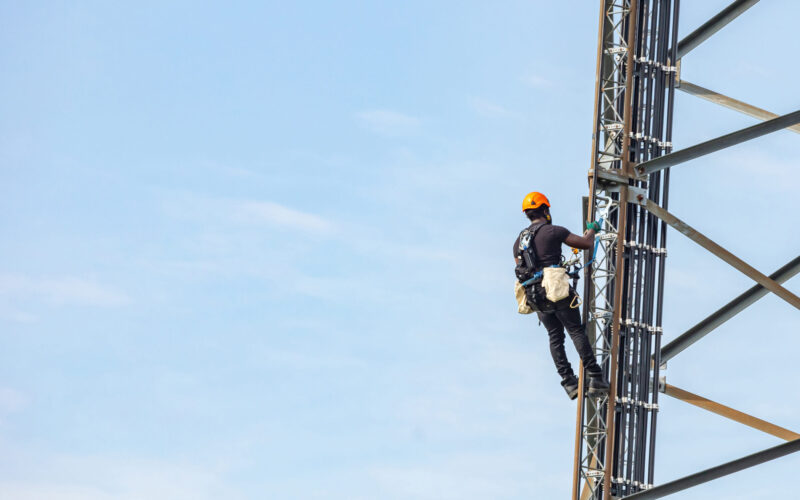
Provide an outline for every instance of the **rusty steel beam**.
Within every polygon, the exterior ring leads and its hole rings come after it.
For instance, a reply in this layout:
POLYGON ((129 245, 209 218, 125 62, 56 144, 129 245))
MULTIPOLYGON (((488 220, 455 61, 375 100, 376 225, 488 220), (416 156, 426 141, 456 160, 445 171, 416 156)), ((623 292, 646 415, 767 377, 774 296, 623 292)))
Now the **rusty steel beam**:
POLYGON ((686 54, 701 44, 740 15, 758 2, 760 0, 736 0, 694 31, 678 42, 677 56, 679 60, 686 54))
MULTIPOLYGON (((661 356, 660 360, 662 363, 668 361, 734 316, 757 301, 768 293, 768 290, 758 283, 707 317, 666 345, 661 351, 661 356)), ((790 261, 768 277, 777 283, 782 284, 800 272, 800 255, 790 261)))
POLYGON ((671 385, 665 383, 665 388, 664 393, 672 397, 732 420, 774 436, 789 441, 800 439, 800 434, 747 414, 700 396, 671 385))
MULTIPOLYGON (((617 359, 619 347, 620 327, 621 319, 620 314, 615 314, 612 320, 610 362, 609 367, 609 383, 610 387, 608 395, 606 423, 605 460, 604 458, 605 472, 603 479, 603 490, 604 498, 612 499, 611 491, 614 443, 615 437, 614 433, 615 423, 617 378, 618 372, 617 359)), ((623 274, 624 245, 627 233, 627 210, 628 186, 623 184, 620 188, 620 201, 618 209, 618 227, 615 271, 616 269, 614 301, 615 308, 619 306, 622 302, 624 290, 623 283, 623 274)), ((628 163, 623 158, 623 164, 628 163)))
MULTIPOLYGON (((607 403, 605 450, 603 485, 603 499, 612 499, 612 480, 614 464, 616 397, 618 369, 618 357, 621 315, 617 312, 622 303, 624 294, 624 274, 625 243, 627 236, 628 186, 624 184, 620 186, 616 248, 614 303, 615 313, 612 320, 610 361, 609 366, 609 388, 607 403)), ((632 1, 630 5, 627 40, 628 44, 625 85, 625 99, 623 113, 623 120, 626 136, 634 133, 629 128, 632 122, 633 104, 632 94, 634 77, 635 55, 634 41, 636 36, 638 1, 632 1)), ((630 177, 633 173, 630 150, 631 142, 628 136, 623 141, 621 168, 623 174, 630 177)))
MULTIPOLYGON (((703 99, 764 121, 780 117, 779 115, 727 96, 694 84, 685 80, 680 80, 676 88, 686 93, 703 99)), ((800 134, 800 125, 788 126, 786 129, 800 134)))
POLYGON ((780 297, 796 308, 800 310, 800 297, 794 294, 708 238, 658 205, 645 198, 640 199, 632 190, 629 201, 643 205, 648 211, 694 241, 707 250, 780 297))
POLYGON ((641 163, 636 168, 638 175, 647 175, 684 162, 739 144, 800 123, 800 110, 764 122, 681 150, 676 152, 641 163))
MULTIPOLYGON (((580 489, 580 475, 579 471, 580 465, 580 457, 582 441, 581 438, 581 431, 583 411, 584 411, 583 404, 584 398, 579 396, 577 403, 577 411, 574 454, 573 473, 572 500, 578 500, 578 496, 580 489)), ((583 396, 585 388, 585 380, 583 366, 583 362, 579 361, 579 373, 578 394, 583 396)), ((585 500, 582 496, 580 500, 585 500)))
POLYGON ((625 499, 636 500, 650 500, 657 499, 730 474, 800 451, 800 440, 795 440, 782 444, 705 470, 658 486, 651 489, 629 495, 625 499))
MULTIPOLYGON (((594 129, 592 135, 592 149, 590 166, 589 189, 586 218, 594 220, 597 201, 596 196, 598 192, 597 179, 590 173, 601 164, 596 160, 609 144, 601 131, 604 115, 608 112, 605 99, 606 93, 604 82, 615 75, 616 65, 612 55, 606 52, 607 45, 614 41, 616 30, 612 19, 608 17, 608 12, 613 8, 614 0, 601 0, 599 13, 594 110, 594 129)), ((598 468, 597 457, 594 453, 598 448, 600 437, 587 435, 588 424, 596 417, 595 411, 602 407, 586 397, 585 387, 586 382, 582 362, 579 374, 579 393, 577 405, 576 436, 574 454, 572 500, 586 500, 592 496, 597 485, 593 483, 594 478, 583 469, 583 451, 590 457, 587 464, 589 470, 594 471, 598 468), (581 495, 581 490, 583 479, 587 482, 581 495)), ((585 278, 585 303, 582 314, 582 321, 587 327, 587 335, 594 329, 590 324, 588 313, 594 301, 594 281, 592 277, 592 266, 587 264, 585 278)), ((593 349, 597 346, 596 338, 590 338, 593 349)))

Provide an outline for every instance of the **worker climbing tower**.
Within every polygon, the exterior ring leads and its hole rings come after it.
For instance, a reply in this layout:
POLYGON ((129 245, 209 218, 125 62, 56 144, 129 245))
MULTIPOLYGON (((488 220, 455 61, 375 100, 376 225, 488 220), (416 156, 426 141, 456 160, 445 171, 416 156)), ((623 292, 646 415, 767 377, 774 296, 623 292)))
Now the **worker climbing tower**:
POLYGON ((584 389, 584 373, 580 376, 572 499, 656 498, 800 449, 800 435, 668 385, 660 376, 662 363, 770 291, 800 310, 800 299, 779 284, 800 271, 800 256, 768 278, 668 212, 670 167, 799 123, 800 111, 780 116, 680 80, 680 59, 759 0, 737 0, 682 40, 678 40, 679 0, 601 0, 591 167, 589 171, 590 190, 585 209, 586 219, 601 221, 594 253, 586 268, 584 321, 599 361, 612 387, 608 395, 591 397, 584 389), (785 439, 791 442, 665 485, 654 487, 656 432, 659 391, 785 439), (662 349, 662 328, 667 226, 672 227, 759 283, 662 349), (674 152, 671 144, 675 90, 682 90, 766 121, 716 139, 674 152))

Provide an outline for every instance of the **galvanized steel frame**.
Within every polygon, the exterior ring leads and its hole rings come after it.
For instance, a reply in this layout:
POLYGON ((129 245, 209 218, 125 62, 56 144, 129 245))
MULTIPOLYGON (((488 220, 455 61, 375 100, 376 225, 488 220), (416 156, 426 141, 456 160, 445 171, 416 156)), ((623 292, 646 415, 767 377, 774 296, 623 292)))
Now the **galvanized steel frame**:
POLYGON ((612 386, 608 396, 591 397, 584 392, 585 378, 581 369, 572 499, 657 498, 800 450, 799 434, 659 381, 660 365, 771 291, 800 310, 800 298, 780 285, 800 271, 800 256, 767 277, 667 211, 670 167, 784 128, 800 131, 800 111, 781 116, 684 81, 683 91, 763 120, 760 124, 672 153, 671 134, 675 88, 680 88, 679 59, 759 1, 737 0, 681 41, 677 41, 678 0, 601 0, 592 160, 586 218, 604 220, 593 262, 586 272, 584 321, 600 363, 612 386), (659 391, 759 430, 793 441, 659 486, 653 487, 655 436, 659 391), (660 348, 667 224, 759 283, 664 347, 660 348))
POLYGON ((583 375, 578 409, 573 488, 573 499, 599 499, 637 491, 648 486, 653 473, 654 428, 658 394, 649 390, 657 380, 658 370, 650 368, 650 355, 660 349, 661 296, 663 285, 665 226, 637 206, 628 203, 628 191, 638 192, 666 201, 669 174, 637 177, 633 168, 636 163, 658 157, 671 151, 671 121, 674 90, 674 49, 677 45, 677 0, 606 0, 601 3, 594 130, 588 217, 604 221, 597 249, 585 283, 586 308, 584 318, 600 364, 612 387, 609 396, 591 397, 583 392, 583 375))
MULTIPOLYGON (((619 170, 623 153, 624 119, 628 58, 628 24, 631 0, 604 0, 601 4, 597 67, 597 86, 595 102, 595 122, 592 163, 592 169, 619 170)), ((620 195, 599 190, 598 176, 590 175, 590 193, 588 209, 588 220, 603 217, 605 234, 598 241, 593 264, 587 268, 590 278, 585 280, 585 295, 584 320, 600 365, 606 375, 612 369, 610 361, 613 313, 614 309, 614 283, 616 276, 617 219, 620 195), (592 322, 586 321, 590 315, 592 322)), ((586 379, 581 368, 578 401, 572 495, 573 500, 602 498, 607 459, 606 458, 608 397, 589 397, 586 393, 586 379), (585 493, 581 497, 581 487, 585 493)))

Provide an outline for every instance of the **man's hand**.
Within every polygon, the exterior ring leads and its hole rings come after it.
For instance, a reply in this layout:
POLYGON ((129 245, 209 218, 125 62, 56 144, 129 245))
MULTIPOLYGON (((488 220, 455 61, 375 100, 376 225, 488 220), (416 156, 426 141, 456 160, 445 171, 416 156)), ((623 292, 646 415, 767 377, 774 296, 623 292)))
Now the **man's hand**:
POLYGON ((599 232, 601 228, 600 223, 597 221, 593 221, 591 222, 587 222, 586 226, 587 230, 591 230, 595 232, 599 232))

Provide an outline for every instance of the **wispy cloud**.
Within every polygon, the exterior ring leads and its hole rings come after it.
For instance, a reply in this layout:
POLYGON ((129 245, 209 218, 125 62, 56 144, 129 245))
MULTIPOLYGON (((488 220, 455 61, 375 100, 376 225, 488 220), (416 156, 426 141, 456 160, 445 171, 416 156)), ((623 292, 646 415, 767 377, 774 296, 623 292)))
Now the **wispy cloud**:
POLYGON ((7 304, 0 303, 0 319, 1 319, 17 323, 31 323, 37 321, 38 317, 33 314, 15 309, 7 304))
POLYGON ((309 232, 332 233, 336 226, 330 221, 314 214, 299 211, 277 203, 266 201, 238 201, 233 204, 239 215, 257 222, 263 222, 268 224, 296 229, 309 232))
POLYGON ((399 112, 387 109, 371 109, 361 111, 355 114, 357 118, 364 126, 373 131, 385 135, 397 135, 406 134, 414 131, 420 125, 420 120, 413 116, 399 112))
POLYGON ((542 76, 534 74, 530 74, 522 78, 522 81, 527 85, 531 87, 538 88, 542 88, 549 87, 553 86, 553 82, 550 80, 542 76))
POLYGON ((470 99, 470 106, 480 115, 491 117, 508 117, 517 115, 518 114, 500 105, 481 98, 474 97, 470 99))
POLYGON ((131 298, 124 293, 109 286, 90 280, 71 276, 51 277, 37 277, 21 274, 0 274, 0 297, 33 298, 59 305, 79 305, 105 307, 112 307, 125 305, 131 302, 131 298))
POLYGON ((223 498, 241 498, 238 493, 225 485, 221 472, 212 468, 163 461, 139 460, 131 458, 121 459, 111 456, 94 456, 88 457, 47 455, 27 456, 16 454, 16 461, 23 460, 29 473, 20 478, 10 477, 7 473, 0 480, 0 490, 5 498, 20 500, 46 499, 51 500, 131 500, 138 499, 165 500, 188 499, 197 500, 223 498))
POLYGON ((333 221, 312 213, 299 210, 295 208, 269 200, 225 198, 212 197, 188 193, 171 193, 165 201, 164 209, 169 216, 176 218, 202 222, 205 229, 212 227, 233 229, 236 225, 263 225, 285 228, 302 232, 328 235, 336 231, 337 226, 333 221))
POLYGON ((365 368, 367 362, 354 356, 338 354, 314 353, 284 349, 279 349, 271 347, 267 347, 263 349, 256 348, 254 351, 263 362, 267 363, 271 366, 280 367, 285 369, 298 370, 342 369, 345 368, 365 368))

